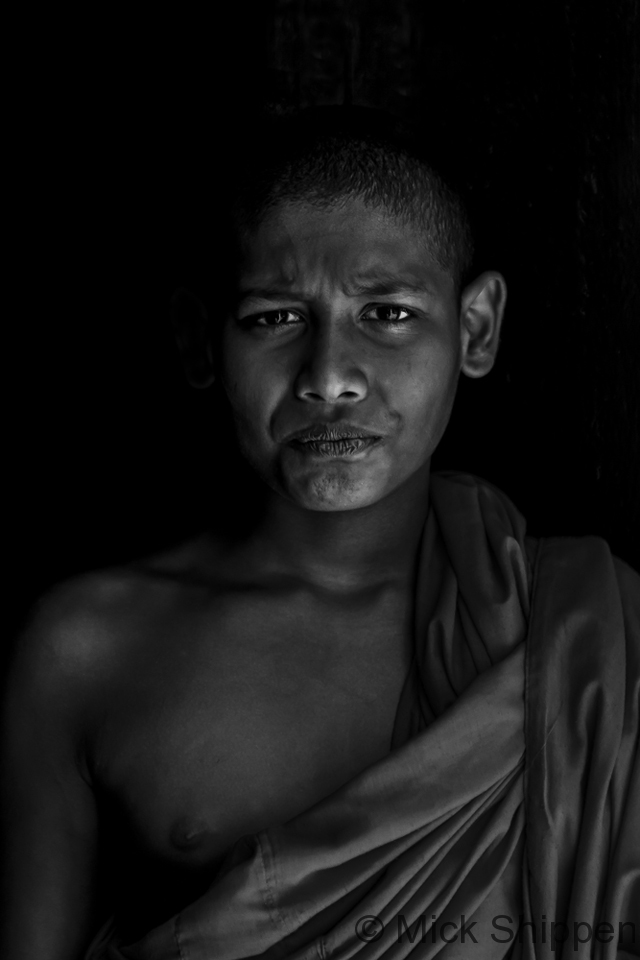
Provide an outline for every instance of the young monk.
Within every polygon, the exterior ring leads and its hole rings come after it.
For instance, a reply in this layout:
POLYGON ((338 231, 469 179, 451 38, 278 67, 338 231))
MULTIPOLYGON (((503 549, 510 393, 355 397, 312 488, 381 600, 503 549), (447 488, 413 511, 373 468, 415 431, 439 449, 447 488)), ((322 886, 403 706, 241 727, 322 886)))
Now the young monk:
POLYGON ((638 948, 640 778, 637 757, 640 642, 640 580, 596 538, 533 541, 513 504, 494 487, 466 474, 430 475, 430 460, 450 417, 459 375, 483 377, 495 361, 506 297, 505 280, 494 271, 471 276, 472 245, 463 206, 414 147, 377 114, 327 110, 276 124, 265 154, 248 163, 234 207, 235 270, 229 303, 212 310, 183 291, 173 301, 180 344, 193 384, 221 386, 239 444, 261 491, 256 519, 237 536, 205 535, 168 554, 63 584, 42 602, 15 655, 5 700, 5 870, 3 957, 37 960, 104 957, 143 960, 268 957, 445 957, 632 956, 638 948), (113 917, 101 931, 97 898, 104 863, 109 863, 113 917))

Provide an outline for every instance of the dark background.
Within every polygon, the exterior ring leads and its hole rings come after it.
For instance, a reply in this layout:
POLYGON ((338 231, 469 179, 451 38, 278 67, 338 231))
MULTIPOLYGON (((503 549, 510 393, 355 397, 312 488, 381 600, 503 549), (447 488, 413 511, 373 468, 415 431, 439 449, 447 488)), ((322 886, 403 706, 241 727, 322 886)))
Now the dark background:
MULTIPOLYGON (((9 91, 17 123, 8 148, 17 168, 7 187, 16 208, 5 313, 7 401, 8 608, 12 630, 41 591, 69 574, 141 555, 206 524, 212 510, 230 511, 227 462, 220 452, 215 406, 207 395, 189 390, 179 367, 169 324, 168 300, 176 284, 194 285, 203 266, 191 258, 202 183, 224 187, 224 164, 232 164, 242 132, 264 100, 304 104, 352 102, 380 106, 416 120, 464 176, 474 214, 483 226, 477 265, 502 270, 511 291, 499 362, 486 381, 463 381, 448 436, 436 456, 436 466, 473 471, 503 488, 526 516, 535 535, 602 535, 618 555, 640 569, 640 450, 638 248, 639 175, 638 12, 634 0, 523 4, 270 0, 257 4, 237 0, 221 13, 157 15, 143 21, 102 12, 21 24, 7 43, 16 58, 9 91)), ((216 263, 206 264, 208 296, 215 313, 216 263)), ((220 244, 213 212, 204 227, 220 244)))

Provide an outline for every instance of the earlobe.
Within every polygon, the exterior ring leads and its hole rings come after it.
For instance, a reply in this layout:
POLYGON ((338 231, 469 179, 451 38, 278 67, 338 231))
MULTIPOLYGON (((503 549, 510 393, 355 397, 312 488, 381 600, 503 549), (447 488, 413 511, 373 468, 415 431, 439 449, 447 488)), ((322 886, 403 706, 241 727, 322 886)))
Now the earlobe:
POLYGON ((461 320, 462 354, 461 371, 466 375, 473 378, 483 377, 492 369, 497 355, 501 327, 506 301, 507 293, 506 282, 500 273, 490 271, 482 274, 466 287, 461 298, 461 320))
POLYGON ((177 344, 187 379, 191 386, 200 389, 208 388, 215 380, 210 323, 206 308, 199 298, 185 288, 177 288, 171 299, 171 319, 177 344))

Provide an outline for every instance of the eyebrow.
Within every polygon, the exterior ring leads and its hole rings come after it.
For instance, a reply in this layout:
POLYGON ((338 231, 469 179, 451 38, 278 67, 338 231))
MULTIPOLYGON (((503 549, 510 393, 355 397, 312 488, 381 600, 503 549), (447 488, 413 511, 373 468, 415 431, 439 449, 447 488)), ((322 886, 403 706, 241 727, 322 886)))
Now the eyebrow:
MULTIPOLYGON (((425 283, 411 278, 402 278, 377 274, 368 278, 364 276, 355 282, 350 291, 351 295, 390 296, 412 293, 434 295, 433 289, 425 283)), ((278 301, 283 299, 304 300, 308 298, 304 292, 291 289, 285 286, 279 287, 272 287, 241 289, 238 293, 238 302, 249 299, 278 301)))
POLYGON ((240 302, 248 299, 265 300, 280 300, 285 299, 302 300, 306 299, 305 293, 285 287, 267 287, 261 288, 239 289, 237 299, 240 302))
POLYGON ((363 277, 354 285, 353 289, 356 294, 367 294, 377 296, 387 296, 405 293, 434 294, 432 288, 423 281, 411 278, 401 278, 393 276, 376 275, 369 278, 363 277))

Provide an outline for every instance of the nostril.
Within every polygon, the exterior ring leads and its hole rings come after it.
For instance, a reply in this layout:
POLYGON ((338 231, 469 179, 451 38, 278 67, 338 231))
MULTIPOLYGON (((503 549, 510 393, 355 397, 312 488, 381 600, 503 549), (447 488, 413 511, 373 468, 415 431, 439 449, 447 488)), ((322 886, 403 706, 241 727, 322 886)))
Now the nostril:
POLYGON ((310 390, 298 391, 298 396, 306 400, 325 403, 332 402, 358 401, 363 398, 363 393, 351 390, 341 391, 333 391, 329 390, 321 392, 310 390))
POLYGON ((368 392, 367 378, 362 370, 348 362, 338 363, 319 362, 316 356, 315 362, 304 365, 297 376, 295 386, 295 392, 298 397, 311 400, 320 400, 324 402, 348 401, 353 402, 364 398, 368 392))

